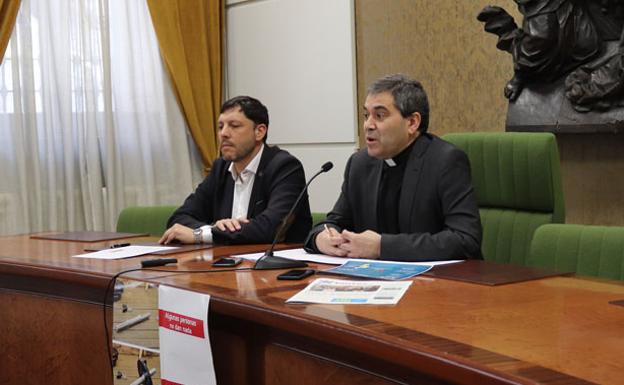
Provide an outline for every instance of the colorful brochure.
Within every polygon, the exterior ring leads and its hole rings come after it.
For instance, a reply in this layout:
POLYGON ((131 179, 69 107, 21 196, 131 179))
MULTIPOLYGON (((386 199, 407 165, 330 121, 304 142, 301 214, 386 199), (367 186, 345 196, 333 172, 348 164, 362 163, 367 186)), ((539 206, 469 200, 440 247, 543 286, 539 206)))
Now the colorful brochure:
POLYGON ((350 276, 366 278, 388 280, 402 280, 416 276, 430 270, 432 266, 428 266, 414 263, 390 262, 377 261, 377 262, 353 260, 352 259, 337 267, 326 270, 319 271, 319 273, 328 274, 333 274, 350 276))

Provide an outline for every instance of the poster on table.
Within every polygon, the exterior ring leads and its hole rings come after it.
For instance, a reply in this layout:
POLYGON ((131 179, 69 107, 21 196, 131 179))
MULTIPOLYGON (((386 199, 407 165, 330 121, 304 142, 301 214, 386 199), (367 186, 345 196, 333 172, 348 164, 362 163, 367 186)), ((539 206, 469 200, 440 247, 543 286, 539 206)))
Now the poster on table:
POLYGON ((208 331, 208 312, 210 295, 159 285, 159 328, 161 379, 162 385, 216 385, 216 380, 208 331))

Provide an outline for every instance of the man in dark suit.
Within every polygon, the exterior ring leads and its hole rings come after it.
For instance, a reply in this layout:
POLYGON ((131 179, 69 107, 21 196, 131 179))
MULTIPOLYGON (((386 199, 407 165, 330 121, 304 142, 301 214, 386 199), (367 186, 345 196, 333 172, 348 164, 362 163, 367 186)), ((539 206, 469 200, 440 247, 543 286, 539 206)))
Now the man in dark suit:
POLYGON ((334 207, 324 222, 312 229, 304 245, 308 251, 352 258, 377 258, 385 260, 418 261, 480 258, 481 228, 479 213, 471 181, 469 161, 465 153, 452 145, 428 133, 429 107, 426 94, 421 84, 402 75, 392 75, 377 80, 369 88, 364 107, 364 130, 367 148, 352 155, 346 166, 341 193, 334 207))
MULTIPOLYGON (((218 123, 220 148, 222 157, 216 160, 208 176, 174 213, 168 222, 168 229, 160 239, 160 243, 167 244, 175 240, 184 243, 214 243, 225 244, 268 243, 272 242, 281 223, 305 185, 304 170, 299 160, 275 146, 265 145, 269 121, 267 108, 256 99, 246 96, 238 96, 223 103, 218 123)), ((302 242, 309 230, 312 222, 307 193, 300 203, 285 235, 285 242, 302 242)))

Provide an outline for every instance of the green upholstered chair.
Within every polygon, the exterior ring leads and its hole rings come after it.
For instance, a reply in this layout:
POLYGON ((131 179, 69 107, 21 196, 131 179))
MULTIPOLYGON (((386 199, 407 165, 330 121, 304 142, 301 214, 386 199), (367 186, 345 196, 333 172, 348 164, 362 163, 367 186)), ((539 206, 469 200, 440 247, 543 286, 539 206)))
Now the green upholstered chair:
POLYGON ((444 139, 456 145, 467 153, 471 163, 472 178, 478 201, 483 229, 482 251, 485 259, 497 262, 524 265, 528 256, 533 233, 541 225, 551 223, 561 223, 565 221, 564 201, 561 181, 559 156, 555 136, 549 133, 522 133, 499 132, 495 133, 461 133, 444 135, 444 139))
POLYGON ((548 268, 560 271, 573 271, 580 275, 593 276, 612 279, 624 280, 624 227, 615 227, 563 224, 551 224, 540 226, 536 231, 531 245, 530 254, 527 265, 531 266, 548 268))
POLYGON ((310 215, 312 215, 313 225, 312 223, 313 228, 315 226, 326 218, 326 213, 314 212, 310 215))
POLYGON ((172 214, 176 210, 177 206, 136 206, 123 209, 119 215, 116 228, 117 232, 148 233, 152 236, 160 236, 165 232, 167 220, 172 214))

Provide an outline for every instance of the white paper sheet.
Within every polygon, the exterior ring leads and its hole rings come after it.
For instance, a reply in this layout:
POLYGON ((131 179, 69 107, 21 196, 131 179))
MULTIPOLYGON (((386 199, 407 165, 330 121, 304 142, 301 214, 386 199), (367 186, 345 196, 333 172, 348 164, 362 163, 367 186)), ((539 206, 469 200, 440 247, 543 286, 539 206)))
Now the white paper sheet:
POLYGON ((359 281, 328 279, 316 279, 304 289, 286 301, 286 303, 308 303, 331 304, 397 304, 413 281, 373 281, 367 280, 363 281, 359 281))
POLYGON ((178 247, 164 246, 149 246, 132 245, 128 246, 101 250, 96 252, 91 252, 74 256, 72 257, 81 258, 106 259, 108 260, 126 258, 138 256, 171 249, 175 249, 178 247))
MULTIPOLYGON (((297 249, 294 249, 275 251, 274 255, 296 260, 335 265, 340 265, 344 263, 349 259, 346 258, 329 256, 322 254, 313 254, 307 253, 302 247, 297 249)), ((392 262, 395 263, 401 263, 414 264, 414 263, 426 266, 434 266, 452 263, 463 262, 463 260, 453 260, 449 261, 416 262, 392 262)), ((248 260, 255 261, 259 259, 264 253, 254 253, 238 255, 238 256, 248 260)), ((363 259, 356 259, 359 261, 381 262, 379 260, 363 259)))
POLYGON ((159 331, 161 378, 162 384, 209 385, 216 385, 216 379, 210 342, 208 320, 210 295, 159 285, 159 331))

